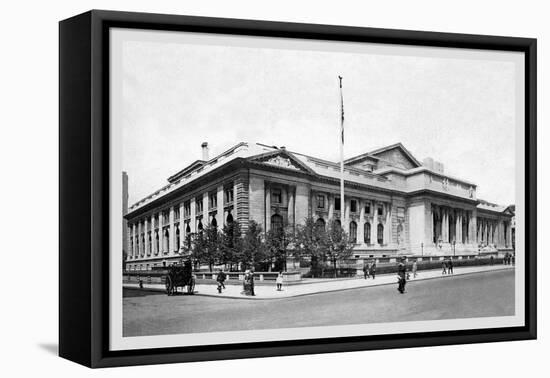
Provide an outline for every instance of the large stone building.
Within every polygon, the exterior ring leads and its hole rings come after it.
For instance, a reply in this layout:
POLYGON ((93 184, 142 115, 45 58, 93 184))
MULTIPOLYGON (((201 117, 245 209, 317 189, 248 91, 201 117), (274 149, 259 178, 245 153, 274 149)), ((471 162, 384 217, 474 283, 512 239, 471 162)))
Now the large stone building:
POLYGON ((355 258, 388 257, 399 255, 470 255, 482 252, 504 252, 512 249, 512 212, 509 207, 496 205, 476 198, 476 184, 445 174, 442 164, 429 158, 421 163, 400 143, 359 155, 345 161, 345 204, 341 206, 339 193, 340 177, 339 164, 277 147, 250 143, 240 143, 214 158, 208 158, 208 145, 203 143, 203 157, 168 178, 168 184, 130 207, 126 216, 129 251, 126 268, 142 270, 169 263, 176 259, 182 242, 189 233, 197 232, 210 223, 220 227, 229 222, 239 222, 243 230, 251 219, 260 223, 265 231, 283 225, 295 225, 311 215, 320 224, 337 219, 355 242, 355 258))

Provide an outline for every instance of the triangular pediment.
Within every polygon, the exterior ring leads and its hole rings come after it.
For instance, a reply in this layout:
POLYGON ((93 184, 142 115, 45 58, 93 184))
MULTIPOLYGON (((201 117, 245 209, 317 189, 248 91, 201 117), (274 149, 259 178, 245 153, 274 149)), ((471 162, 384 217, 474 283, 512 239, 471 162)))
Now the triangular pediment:
POLYGON ((255 163, 259 163, 283 169, 291 170, 301 172, 310 173, 314 173, 309 167, 304 164, 299 160, 291 153, 285 150, 276 150, 252 157, 249 160, 255 163))
POLYGON ((396 144, 365 153, 349 159, 345 160, 346 165, 355 167, 360 169, 370 160, 375 160, 377 169, 383 168, 388 166, 406 170, 416 168, 421 166, 421 163, 400 143, 396 143, 396 144))

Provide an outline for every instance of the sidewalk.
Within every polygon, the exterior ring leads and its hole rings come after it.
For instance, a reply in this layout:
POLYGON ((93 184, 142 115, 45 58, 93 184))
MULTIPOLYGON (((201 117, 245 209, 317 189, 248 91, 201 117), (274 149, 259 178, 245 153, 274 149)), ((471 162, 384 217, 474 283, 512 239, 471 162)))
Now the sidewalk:
MULTIPOLYGON (((255 297, 242 295, 242 285, 226 285, 226 289, 220 294, 217 291, 217 285, 214 281, 212 284, 197 284, 195 287, 195 295, 201 295, 225 298, 233 298, 254 300, 286 298, 321 293, 392 284, 397 285, 397 278, 396 274, 379 275, 374 279, 352 278, 318 282, 311 283, 305 278, 302 284, 298 284, 290 286, 283 285, 283 291, 277 291, 274 282, 273 286, 255 286, 255 297)), ((432 279, 450 279, 454 276, 500 270, 513 270, 515 266, 503 265, 495 265, 493 266, 483 266, 454 268, 454 275, 441 275, 441 269, 431 270, 419 271, 416 279, 412 278, 412 273, 409 282, 432 279)), ((158 284, 144 284, 144 288, 140 290, 165 291, 164 285, 158 284)), ((123 288, 130 288, 139 289, 137 284, 124 283, 123 288)))

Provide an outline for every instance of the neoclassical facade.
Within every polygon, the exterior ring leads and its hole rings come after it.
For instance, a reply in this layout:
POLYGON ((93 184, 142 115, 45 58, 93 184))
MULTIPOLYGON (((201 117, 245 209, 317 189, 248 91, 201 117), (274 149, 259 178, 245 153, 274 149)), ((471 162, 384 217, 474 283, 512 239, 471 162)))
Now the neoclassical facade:
POLYGON ((216 157, 209 159, 206 142, 203 146, 203 157, 168 178, 167 185, 131 206, 126 214, 128 245, 127 269, 145 270, 174 261, 187 235, 199 231, 209 224, 221 227, 229 222, 239 222, 242 229, 246 229, 250 220, 260 223, 264 230, 301 223, 311 215, 320 226, 332 220, 338 221, 355 242, 355 258, 386 257, 401 255, 470 255, 482 252, 503 252, 512 250, 512 208, 493 204, 476 198, 476 184, 446 175, 442 164, 429 158, 421 163, 400 143, 366 153, 346 160, 344 173, 345 191, 343 205, 339 195, 340 175, 340 164, 289 151, 283 147, 246 143, 240 143, 216 157))

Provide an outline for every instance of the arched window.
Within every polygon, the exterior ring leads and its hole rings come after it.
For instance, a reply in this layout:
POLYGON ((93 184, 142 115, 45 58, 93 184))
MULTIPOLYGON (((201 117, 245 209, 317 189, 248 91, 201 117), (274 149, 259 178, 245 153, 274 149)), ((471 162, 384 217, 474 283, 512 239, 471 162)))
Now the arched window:
POLYGON ((338 219, 337 218, 334 222, 334 226, 337 227, 341 228, 341 221, 338 219))
POLYGON ((188 221, 186 227, 185 231, 186 237, 187 248, 191 248, 191 231, 189 222, 188 221))
POLYGON ((144 256, 145 252, 145 236, 142 234, 140 246, 140 252, 141 256, 144 256))
POLYGON ((276 235, 282 235, 283 231, 283 220, 282 216, 278 214, 274 214, 271 218, 271 227, 273 231, 276 235))
POLYGON ((384 228, 383 224, 379 223, 377 227, 377 243, 381 245, 384 243, 383 232, 384 234, 384 228))
POLYGON ((149 255, 151 254, 152 246, 152 238, 151 233, 148 233, 147 250, 147 255, 149 255))
POLYGON ((212 227, 216 227, 217 229, 217 221, 215 217, 212 217, 211 224, 212 227))
POLYGON ((351 221, 349 225, 349 229, 350 241, 353 243, 357 243, 357 225, 355 221, 351 221))
POLYGON ((167 229, 165 229, 163 239, 163 253, 167 253, 169 250, 169 230, 167 229))
POLYGON ((202 220, 199 220, 198 227, 197 225, 198 232, 202 234, 203 228, 204 228, 202 222, 202 220))
POLYGON ((371 227, 370 223, 365 223, 364 226, 364 242, 369 245, 371 244, 371 227))
POLYGON ((175 251, 179 251, 180 245, 180 233, 179 224, 176 228, 175 232, 176 236, 175 247, 175 251))
POLYGON ((315 223, 315 227, 317 231, 324 231, 326 226, 326 223, 324 219, 323 218, 319 218, 315 223))
POLYGON ((226 220, 227 225, 228 224, 231 224, 233 221, 233 217, 231 213, 228 213, 226 220))

